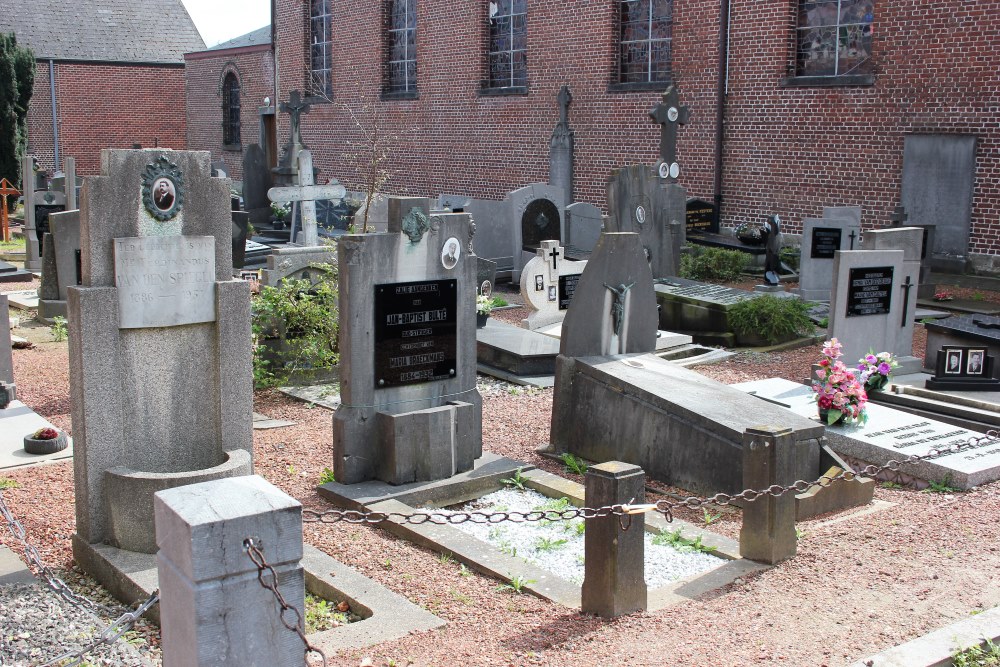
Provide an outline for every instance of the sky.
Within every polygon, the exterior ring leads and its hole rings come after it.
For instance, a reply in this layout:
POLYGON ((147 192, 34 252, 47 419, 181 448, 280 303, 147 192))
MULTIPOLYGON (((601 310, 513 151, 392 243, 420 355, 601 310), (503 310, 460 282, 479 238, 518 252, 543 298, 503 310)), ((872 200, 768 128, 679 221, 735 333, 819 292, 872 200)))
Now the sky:
POLYGON ((269 24, 270 20, 270 0, 181 0, 191 16, 208 48, 238 36, 245 34, 269 24))

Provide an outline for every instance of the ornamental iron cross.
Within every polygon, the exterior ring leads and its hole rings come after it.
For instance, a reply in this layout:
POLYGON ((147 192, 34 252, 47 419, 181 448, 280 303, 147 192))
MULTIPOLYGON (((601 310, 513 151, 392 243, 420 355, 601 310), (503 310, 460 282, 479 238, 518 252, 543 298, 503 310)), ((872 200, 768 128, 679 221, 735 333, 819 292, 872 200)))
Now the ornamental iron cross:
MULTIPOLYGON (((662 95, 662 100, 648 113, 652 120, 661 126, 660 151, 660 158, 666 165, 671 166, 676 163, 677 137, 678 126, 688 124, 690 112, 688 107, 680 105, 678 92, 675 86, 671 85, 662 95)), ((676 177, 671 176, 671 180, 676 180, 676 177)))

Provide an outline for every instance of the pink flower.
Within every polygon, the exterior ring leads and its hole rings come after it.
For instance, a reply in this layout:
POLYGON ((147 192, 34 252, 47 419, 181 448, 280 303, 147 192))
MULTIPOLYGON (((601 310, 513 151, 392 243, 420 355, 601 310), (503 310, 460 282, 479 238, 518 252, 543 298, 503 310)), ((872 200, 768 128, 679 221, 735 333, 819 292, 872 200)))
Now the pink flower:
POLYGON ((820 408, 825 409, 829 409, 833 403, 831 398, 827 395, 822 395, 818 400, 818 404, 820 408))

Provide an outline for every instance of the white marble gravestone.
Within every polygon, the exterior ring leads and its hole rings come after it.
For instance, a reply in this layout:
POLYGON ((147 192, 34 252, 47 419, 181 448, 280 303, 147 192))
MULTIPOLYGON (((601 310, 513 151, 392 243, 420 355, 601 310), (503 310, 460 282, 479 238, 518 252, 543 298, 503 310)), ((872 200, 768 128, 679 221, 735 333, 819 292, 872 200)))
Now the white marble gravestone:
POLYGON ((532 330, 563 321, 581 275, 587 263, 586 261, 570 261, 565 259, 565 249, 556 241, 547 240, 542 242, 536 256, 526 264, 522 272, 520 284, 521 295, 530 311, 528 317, 522 320, 521 327, 532 330))
POLYGON ((795 291, 803 300, 814 301, 830 301, 833 278, 834 253, 839 250, 850 250, 852 238, 855 243, 854 249, 858 249, 857 241, 861 231, 860 224, 851 218, 808 218, 803 220, 803 230, 800 261, 800 274, 799 287, 795 291))

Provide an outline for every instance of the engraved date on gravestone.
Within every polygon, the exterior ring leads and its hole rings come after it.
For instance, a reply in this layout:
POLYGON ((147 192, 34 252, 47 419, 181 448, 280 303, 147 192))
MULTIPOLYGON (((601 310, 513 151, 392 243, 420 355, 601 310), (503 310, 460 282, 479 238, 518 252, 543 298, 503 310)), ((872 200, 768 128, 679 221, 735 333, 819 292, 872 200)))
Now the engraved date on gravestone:
POLYGON ((374 347, 375 387, 382 388, 445 380, 455 377, 457 357, 457 280, 438 280, 417 282, 375 285, 375 343, 374 347))
POLYGON ((846 316, 850 317, 886 314, 890 312, 893 280, 893 267, 862 267, 850 269, 849 278, 847 306, 846 316))
POLYGON ((580 278, 582 274, 568 274, 559 276, 558 293, 558 310, 568 310, 580 278))
POLYGON ((840 250, 843 230, 839 228, 827 228, 817 227, 812 230, 812 237, 810 257, 816 259, 833 259, 835 251, 840 250))
POLYGON ((115 281, 119 299, 119 328, 165 327, 216 321, 215 292, 215 238, 210 236, 167 236, 161 237, 114 238, 115 281))

